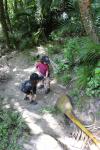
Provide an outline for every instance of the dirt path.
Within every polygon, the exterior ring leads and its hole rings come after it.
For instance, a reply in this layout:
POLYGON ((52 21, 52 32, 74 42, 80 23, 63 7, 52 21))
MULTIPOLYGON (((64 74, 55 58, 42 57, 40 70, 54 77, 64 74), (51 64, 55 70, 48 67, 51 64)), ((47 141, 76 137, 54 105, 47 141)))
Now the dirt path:
POLYGON ((29 76, 34 70, 33 64, 29 62, 28 61, 27 57, 23 56, 22 54, 18 54, 9 61, 11 72, 10 72, 12 79, 7 82, 2 83, 2 85, 0 85, 0 95, 5 98, 4 99, 4 103, 8 106, 13 105, 13 107, 17 109, 19 111, 29 127, 32 133, 29 140, 25 143, 24 141, 23 144, 23 150, 56 150, 76 150, 78 149, 72 146, 74 141, 69 137, 70 128, 67 127, 65 123, 63 115, 61 114, 50 113, 50 110, 52 111, 53 106, 54 107, 58 97, 63 93, 66 93, 66 89, 63 89, 65 88, 59 86, 54 79, 51 82, 51 92, 47 95, 44 94, 43 91, 38 91, 37 101, 38 103, 37 105, 33 105, 23 100, 24 98, 24 94, 20 92, 19 88, 20 84, 23 80, 28 79, 29 76))
POLYGON ((62 116, 61 116, 46 112, 44 112, 42 111, 48 109, 52 109, 54 106, 59 95, 64 92, 64 89, 62 89, 55 84, 57 83, 53 80, 51 83, 52 88, 51 86, 52 91, 47 95, 44 94, 43 91, 38 91, 37 101, 38 103, 37 105, 33 105, 23 100, 24 98, 24 94, 20 92, 19 88, 20 84, 23 80, 28 79, 29 75, 34 71, 34 69, 33 65, 28 62, 27 57, 26 58, 21 54, 11 59, 10 60, 9 62, 11 70, 10 74, 11 74, 12 79, 7 82, 2 83, 2 84, 0 87, 0 94, 3 98, 4 96, 4 103, 8 105, 6 106, 12 105, 20 112, 21 112, 22 117, 23 117, 31 130, 31 133, 35 136, 32 136, 28 144, 23 143, 24 150, 31 150, 35 149, 40 150, 41 146, 40 147, 42 141, 43 142, 45 137, 47 140, 46 144, 45 142, 43 148, 45 150, 48 145, 48 140, 51 141, 52 145, 50 144, 49 143, 50 150, 57 149, 57 150, 64 149, 68 149, 66 148, 62 148, 62 145, 64 145, 59 143, 61 142, 57 142, 57 140, 63 137, 64 138, 67 133, 67 129, 63 119, 62 116), (39 142, 40 144, 38 144, 38 140, 39 142), (35 148, 34 146, 35 144, 35 148))

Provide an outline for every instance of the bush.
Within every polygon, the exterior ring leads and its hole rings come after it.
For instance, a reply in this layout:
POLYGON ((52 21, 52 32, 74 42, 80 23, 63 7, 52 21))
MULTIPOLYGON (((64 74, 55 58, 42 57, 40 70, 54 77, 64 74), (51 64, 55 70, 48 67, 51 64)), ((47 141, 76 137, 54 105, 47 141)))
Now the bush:
POLYGON ((64 49, 62 46, 62 52, 65 54, 62 54, 62 58, 59 59, 59 56, 55 61, 55 62, 57 66, 55 70, 55 73, 57 78, 61 83, 65 84, 69 83, 70 80, 76 78, 74 81, 74 88, 78 88, 79 92, 83 91, 84 95, 90 96, 94 96, 98 97, 99 95, 99 82, 100 84, 99 75, 100 74, 99 69, 95 69, 100 65, 99 63, 100 53, 100 45, 95 44, 91 39, 87 37, 83 37, 79 38, 80 37, 74 37, 76 38, 72 38, 65 40, 67 42, 64 42, 64 49))
POLYGON ((0 112, 0 149, 3 150, 20 150, 21 147, 22 146, 18 145, 18 141, 19 137, 21 137, 23 133, 22 134, 22 130, 25 130, 27 127, 22 119, 19 114, 20 113, 14 112, 12 111, 14 110, 9 109, 5 109, 7 108, 3 109, 1 107, 0 112))
POLYGON ((58 77, 59 81, 64 85, 67 85, 70 81, 71 80, 71 76, 66 73, 67 74, 62 75, 58 77))
POLYGON ((47 44, 47 48, 48 46, 47 50, 49 55, 56 54, 60 53, 61 51, 62 53, 63 45, 61 45, 58 43, 55 42, 53 43, 54 42, 47 44))
POLYGON ((75 38, 69 39, 67 43, 65 43, 64 48, 64 55, 66 59, 69 63, 70 66, 73 65, 78 58, 77 59, 78 55, 78 52, 80 47, 79 46, 78 42, 79 38, 77 37, 75 38))
POLYGON ((95 97, 99 97, 100 91, 100 87, 99 82, 100 84, 100 79, 99 74, 95 74, 95 76, 91 78, 92 79, 88 82, 86 90, 86 95, 95 97))
POLYGON ((32 47, 32 43, 31 39, 27 38, 26 39, 22 39, 19 46, 20 49, 23 50, 27 48, 31 48, 32 47))
POLYGON ((81 38, 81 39, 77 37, 78 38, 71 39, 67 41, 69 42, 65 44, 64 53, 65 58, 72 70, 77 66, 77 69, 74 71, 77 73, 75 73, 78 79, 78 82, 77 82, 81 88, 85 88, 87 84, 90 79, 90 78, 94 76, 95 69, 99 60, 98 58, 100 57, 100 51, 99 53, 100 46, 95 44, 94 42, 87 37, 85 37, 81 38))
POLYGON ((61 60, 64 58, 57 57, 59 58, 55 60, 55 62, 57 65, 57 67, 54 72, 56 74, 62 74, 66 71, 68 70, 68 66, 65 62, 64 64, 64 60, 61 60))
POLYGON ((40 112, 43 113, 47 113, 56 114, 56 115, 60 113, 60 112, 56 107, 48 106, 47 107, 41 108, 40 112))
POLYGON ((66 38, 64 37, 68 38, 70 36, 78 36, 86 34, 85 33, 84 28, 81 22, 79 16, 77 19, 77 16, 74 16, 72 17, 66 22, 62 24, 59 28, 52 32, 50 36, 49 35, 50 39, 57 41, 58 41, 62 38, 66 38))

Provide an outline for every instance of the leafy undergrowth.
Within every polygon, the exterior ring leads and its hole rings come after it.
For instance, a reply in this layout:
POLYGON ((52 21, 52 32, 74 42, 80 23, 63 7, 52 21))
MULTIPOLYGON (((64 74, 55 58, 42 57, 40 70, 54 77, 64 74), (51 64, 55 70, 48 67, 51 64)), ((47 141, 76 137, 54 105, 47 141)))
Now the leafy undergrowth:
POLYGON ((59 82, 65 86, 67 86, 69 90, 69 95, 76 99, 74 102, 75 106, 82 110, 87 105, 88 101, 89 100, 85 101, 85 98, 82 99, 82 97, 86 97, 89 99, 94 98, 99 98, 100 86, 99 87, 100 80, 99 75, 100 77, 100 70, 99 65, 100 67, 100 62, 98 58, 100 57, 100 45, 94 43, 90 38, 85 36, 78 37, 64 37, 62 33, 60 33, 59 38, 59 39, 56 38, 59 32, 59 29, 58 32, 53 32, 55 33, 51 34, 51 38, 54 40, 50 42, 52 43, 47 44, 48 53, 51 57, 55 64, 54 71, 55 76, 59 82), (59 50, 59 54, 58 52, 59 50))
MULTIPOLYGON (((25 132, 28 135, 30 132, 27 126, 21 117, 19 113, 18 113, 14 110, 10 108, 2 108, 0 105, 0 150, 19 150, 21 149, 21 145, 19 144, 18 143, 20 138, 21 138, 25 136, 25 132)), ((1 102, 3 100, 1 99, 0 99, 1 102)))
POLYGON ((56 115, 60 113, 60 112, 57 107, 47 106, 40 109, 41 114, 42 113, 50 113, 54 115, 55 114, 56 115))

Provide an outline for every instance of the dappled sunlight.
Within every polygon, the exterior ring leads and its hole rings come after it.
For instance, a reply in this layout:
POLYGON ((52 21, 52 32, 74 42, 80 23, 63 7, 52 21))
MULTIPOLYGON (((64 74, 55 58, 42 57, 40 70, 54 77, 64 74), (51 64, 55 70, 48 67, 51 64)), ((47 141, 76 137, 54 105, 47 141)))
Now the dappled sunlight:
POLYGON ((18 103, 20 102, 14 102, 14 106, 17 110, 17 111, 21 113, 22 118, 24 119, 26 123, 29 127, 31 131, 31 133, 36 134, 42 133, 44 131, 40 128, 42 127, 40 127, 36 124, 34 123, 36 119, 40 119, 40 116, 36 114, 33 112, 32 113, 30 112, 26 109, 21 107, 22 106, 18 103))
POLYGON ((20 84, 21 83, 17 82, 16 81, 15 86, 19 86, 20 84))
POLYGON ((44 0, 35 0, 0 0, 0 102, 1 110, 4 110, 0 112, 0 149, 9 150, 19 149, 26 150, 100 150, 97 148, 98 142, 100 145, 100 112, 99 83, 100 63, 99 59, 100 55, 100 26, 100 0, 44 0), (5 108, 9 109, 12 116, 7 116, 8 112, 5 112, 5 108), (4 116, 5 120, 1 117, 4 116))
POLYGON ((58 80, 54 79, 49 83, 52 85, 56 84, 58 82, 56 81, 58 80))
POLYGON ((21 82, 23 79, 28 78, 28 77, 27 73, 25 77, 25 74, 21 73, 17 73, 16 76, 16 82, 14 82, 14 86, 17 82, 21 82))
POLYGON ((2 26, 0 22, 0 37, 4 36, 3 35, 2 30, 2 26))
POLYGON ((72 150, 78 150, 78 149, 82 150, 83 148, 83 141, 79 140, 81 141, 78 141, 73 138, 66 136, 65 137, 61 137, 57 139, 62 142, 62 143, 66 145, 66 142, 69 149, 70 148, 72 150))
POLYGON ((20 102, 14 99, 11 99, 11 103, 13 103, 15 109, 19 112, 20 112, 22 117, 25 121, 28 126, 31 130, 31 133, 35 134, 35 135, 46 132, 49 134, 49 132, 51 136, 51 134, 56 135, 57 135, 61 136, 62 134, 63 128, 61 128, 58 120, 56 119, 58 118, 53 118, 55 117, 51 114, 46 114, 48 113, 41 115, 39 112, 40 107, 41 109, 41 104, 39 107, 39 104, 35 106, 33 104, 33 106, 29 104, 26 105, 26 103, 22 103, 22 101, 20 101, 20 102), (29 109, 30 107, 32 109, 29 109), (29 105, 29 108, 28 107, 29 105))
MULTIPOLYGON (((25 80, 28 79, 30 74, 35 71, 35 69, 34 65, 28 68, 27 65, 23 66, 23 63, 21 67, 20 65, 18 66, 15 62, 15 66, 13 69, 13 76, 12 80, 8 83, 6 84, 5 89, 2 93, 4 92, 5 97, 8 97, 8 99, 5 98, 5 106, 9 109, 11 105, 20 113, 25 122, 28 126, 32 134, 31 133, 33 139, 32 140, 33 143, 30 144, 30 140, 28 144, 25 143, 23 146, 28 149, 30 146, 30 149, 33 149, 34 145, 34 141, 36 142, 36 146, 38 142, 41 142, 41 144, 37 146, 38 150, 44 150, 44 146, 47 150, 50 148, 50 150, 53 150, 52 146, 53 144, 54 146, 53 141, 50 141, 49 137, 47 137, 43 134, 46 134, 52 138, 57 142, 55 143, 61 143, 65 145, 67 147, 72 150, 75 150, 82 149, 82 145, 85 143, 81 140, 75 140, 74 137, 69 137, 69 133, 68 128, 70 131, 70 127, 69 127, 65 124, 63 115, 61 114, 57 114, 54 112, 52 112, 52 107, 54 107, 56 103, 59 96, 66 92, 66 86, 65 89, 62 85, 58 84, 56 79, 54 77, 52 80, 52 77, 50 82, 51 86, 51 91, 49 94, 45 95, 41 92, 42 90, 39 91, 39 88, 37 91, 37 105, 30 104, 28 101, 23 101, 25 94, 21 93, 20 88, 21 83, 25 80), (47 111, 43 112, 43 108, 44 110, 47 106, 48 107, 51 109, 47 109, 47 111), (41 136, 41 135, 44 135, 43 139, 41 136), (37 137, 36 140, 33 138, 37 137), (50 143, 51 147, 48 146, 50 143), (49 110, 51 111, 50 113, 49 110)), ((39 54, 43 54, 44 49, 41 45, 40 47, 38 47, 39 54)), ((69 103, 68 103, 64 106, 67 110, 71 108, 70 107, 69 103)), ((94 146, 93 149, 93 150, 97 150, 94 146)), ((55 150, 57 148, 53 149, 55 150)))
POLYGON ((21 71, 22 69, 17 66, 11 70, 14 72, 21 71))
POLYGON ((42 45, 38 47, 37 46, 38 54, 43 55, 47 54, 46 53, 45 49, 42 45))
POLYGON ((35 69, 34 64, 33 66, 26 69, 23 69, 24 73, 25 72, 31 73, 35 71, 35 69))
MULTIPOLYGON (((45 114, 42 116, 38 114, 38 110, 37 113, 34 111, 34 107, 39 107, 37 106, 33 106, 33 108, 32 113, 29 109, 28 111, 27 105, 24 104, 23 106, 21 103, 21 106, 19 102, 15 102, 14 98, 12 101, 14 106, 17 110, 19 112, 20 112, 23 118, 27 124, 30 129, 31 129, 31 133, 36 134, 34 135, 46 132, 49 134, 50 131, 50 135, 52 134, 56 135, 56 134, 60 136, 62 135, 62 130, 59 124, 55 118, 50 114, 45 114)), ((40 108, 41 107, 37 108, 40 109, 40 108)), ((30 105, 29 103, 28 105, 30 105)))
POLYGON ((16 67, 11 71, 16 72, 17 70, 17 68, 16 67))
MULTIPOLYGON (((92 144, 90 148, 90 150, 98 150, 98 147, 96 145, 92 144)), ((100 149, 100 145, 99 143, 99 147, 100 149)))
POLYGON ((43 119, 47 121, 46 122, 50 125, 48 126, 55 131, 56 128, 56 134, 58 132, 60 136, 62 132, 62 128, 61 130, 58 120, 57 122, 57 118, 56 120, 53 115, 49 113, 47 113, 43 115, 43 119), (58 128, 58 129, 57 130, 57 128, 58 128))
POLYGON ((0 32, 2 29, 1 23, 0 22, 0 32))
MULTIPOLYGON (((45 132, 46 129, 50 128, 52 133, 52 130, 57 133, 58 132, 60 135, 59 131, 56 131, 54 130, 57 129, 57 126, 61 127, 58 125, 60 124, 58 124, 56 119, 50 114, 45 114, 42 116, 34 112, 34 108, 33 107, 33 111, 31 112, 27 109, 27 105, 25 108, 25 104, 23 109, 23 105, 22 107, 19 102, 15 102, 15 100, 12 100, 13 103, 15 108, 16 108, 18 112, 20 112, 22 116, 31 130, 33 132, 31 133, 38 134, 44 132, 45 132), (41 122, 42 120, 43 124, 39 124, 37 123, 41 122)), ((32 106, 34 107, 36 106, 32 106)), ((59 128, 58 130, 60 130, 59 128)))
POLYGON ((38 138, 36 142, 37 144, 37 149, 40 150, 61 150, 62 148, 61 147, 54 138, 46 134, 42 135, 38 138), (39 144, 38 145, 38 143, 39 143, 39 144))
POLYGON ((66 145, 67 143, 68 148, 72 150, 83 150, 86 143, 88 143, 89 145, 90 150, 98 150, 98 148, 95 144, 91 143, 90 145, 88 142, 88 137, 86 141, 82 141, 85 139, 82 139, 78 140, 74 138, 76 137, 72 137, 64 136, 66 137, 62 136, 64 137, 59 137, 58 140, 62 142, 62 143, 66 145))
POLYGON ((24 76, 20 73, 18 73, 17 72, 16 77, 17 77, 21 76, 19 77, 23 76, 22 77, 24 76))

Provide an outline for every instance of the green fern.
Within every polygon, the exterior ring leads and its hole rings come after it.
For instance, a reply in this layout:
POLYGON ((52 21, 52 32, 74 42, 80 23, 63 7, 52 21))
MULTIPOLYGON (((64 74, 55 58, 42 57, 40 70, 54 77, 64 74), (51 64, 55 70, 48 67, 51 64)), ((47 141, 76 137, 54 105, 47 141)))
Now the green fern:
POLYGON ((72 68, 72 71, 76 65, 77 66, 76 71, 76 75, 78 79, 77 84, 80 88, 80 89, 85 88, 86 88, 86 87, 88 83, 95 74, 95 68, 96 68, 100 58, 100 45, 97 45, 91 41, 89 38, 85 37, 81 38, 75 37, 77 38, 70 39, 65 45, 64 52, 65 60, 66 58, 69 64, 72 68))

